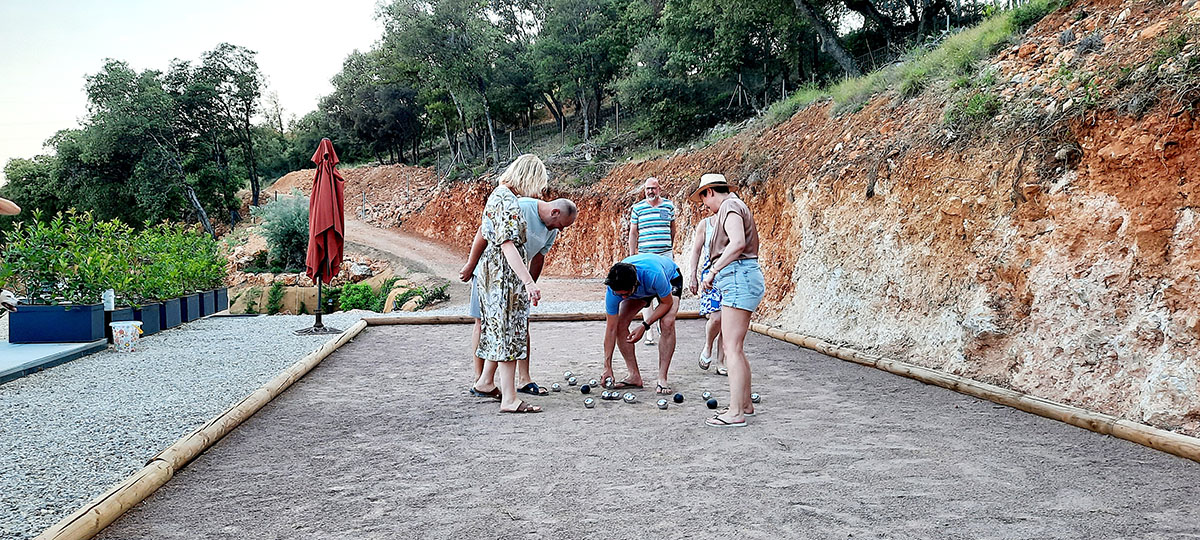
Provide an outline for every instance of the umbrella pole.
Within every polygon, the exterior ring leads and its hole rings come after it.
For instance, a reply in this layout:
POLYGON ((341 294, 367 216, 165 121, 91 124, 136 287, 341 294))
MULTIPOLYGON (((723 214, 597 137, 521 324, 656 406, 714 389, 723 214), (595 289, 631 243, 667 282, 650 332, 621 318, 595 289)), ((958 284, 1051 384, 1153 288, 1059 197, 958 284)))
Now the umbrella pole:
POLYGON ((323 282, 319 273, 318 274, 318 303, 315 312, 315 323, 313 327, 315 329, 323 329, 324 327, 322 322, 323 306, 323 300, 322 296, 323 282))
POLYGON ((339 334, 343 331, 333 328, 324 326, 322 321, 323 307, 323 295, 322 297, 323 281, 319 269, 316 276, 318 288, 318 303, 315 312, 315 324, 310 328, 306 328, 294 331, 295 335, 311 335, 334 334, 339 334))

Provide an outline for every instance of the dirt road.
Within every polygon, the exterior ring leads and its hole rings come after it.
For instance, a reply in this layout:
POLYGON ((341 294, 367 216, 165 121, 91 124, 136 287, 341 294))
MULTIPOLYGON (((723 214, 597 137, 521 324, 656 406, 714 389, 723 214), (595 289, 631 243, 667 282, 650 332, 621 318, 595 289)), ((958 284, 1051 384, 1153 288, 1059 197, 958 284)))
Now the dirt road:
MULTIPOLYGON (((1181 458, 889 374, 825 357, 760 335, 747 338, 756 389, 765 396, 749 427, 721 430, 701 425, 710 412, 698 398, 707 389, 726 402, 728 380, 696 367, 701 322, 681 322, 681 345, 669 377, 686 402, 663 411, 653 406, 653 391, 637 391, 638 403, 605 402, 585 410, 578 387, 533 400, 547 411, 536 415, 499 415, 496 403, 467 397, 462 342, 469 338, 470 326, 370 328, 176 475, 170 482, 98 537, 103 539, 246 538, 872 538, 1005 539, 1192 538, 1200 528, 1200 514, 1192 510, 1200 493, 1200 466, 1181 458)), ((587 378, 599 375, 602 323, 537 323, 532 328, 534 375, 547 384, 569 369, 587 378)), ((639 347, 644 376, 653 384, 655 362, 639 347)))
MULTIPOLYGON (((467 252, 393 228, 384 229, 354 220, 346 220, 346 241, 352 247, 361 246, 396 257, 402 265, 415 271, 433 275, 450 282, 451 305, 466 304, 469 299, 469 286, 459 280, 459 273, 467 259, 467 252)), ((604 299, 604 287, 601 280, 546 275, 539 280, 543 298, 549 301, 562 300, 587 301, 604 299)), ((553 249, 548 256, 554 257, 553 249)))

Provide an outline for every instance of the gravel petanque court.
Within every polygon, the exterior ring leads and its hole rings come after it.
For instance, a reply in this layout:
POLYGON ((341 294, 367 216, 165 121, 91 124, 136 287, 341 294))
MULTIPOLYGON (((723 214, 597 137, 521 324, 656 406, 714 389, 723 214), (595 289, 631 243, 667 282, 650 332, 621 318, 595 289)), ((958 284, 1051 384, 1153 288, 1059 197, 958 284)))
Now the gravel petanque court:
MULTIPOLYGON (((1200 466, 1191 461, 871 369, 828 358, 755 333, 746 340, 762 402, 749 428, 716 430, 702 424, 711 413, 698 397, 707 389, 726 402, 727 379, 696 367, 702 321, 680 321, 680 344, 671 381, 687 400, 662 412, 655 407, 653 347, 636 346, 650 389, 637 391, 638 403, 600 402, 586 410, 578 386, 532 401, 547 408, 542 414, 500 415, 496 403, 467 396, 470 325, 370 327, 190 464, 162 488, 103 532, 99 538, 973 538, 1195 538, 1200 528, 1200 466)), ((548 386, 569 369, 586 380, 600 375, 603 322, 534 324, 534 376, 548 386)))

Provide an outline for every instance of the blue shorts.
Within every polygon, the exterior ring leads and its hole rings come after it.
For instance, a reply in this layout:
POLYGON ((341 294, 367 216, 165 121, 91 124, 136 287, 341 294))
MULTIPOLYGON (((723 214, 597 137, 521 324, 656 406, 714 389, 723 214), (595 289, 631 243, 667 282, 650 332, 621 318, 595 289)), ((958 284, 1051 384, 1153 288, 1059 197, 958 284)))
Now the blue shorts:
MULTIPOLYGON (((721 292, 714 284, 713 288, 701 292, 699 313, 702 317, 713 313, 719 312, 721 308, 721 292)), ((708 268, 702 270, 700 277, 701 283, 705 279, 710 272, 708 268)))
POLYGON ((717 273, 713 286, 721 292, 721 307, 732 307, 752 312, 756 310, 761 302, 765 292, 765 284, 763 275, 756 259, 742 259, 731 263, 717 273))
POLYGON ((471 291, 469 309, 469 316, 475 319, 481 319, 481 308, 478 288, 474 277, 472 277, 470 287, 471 291))

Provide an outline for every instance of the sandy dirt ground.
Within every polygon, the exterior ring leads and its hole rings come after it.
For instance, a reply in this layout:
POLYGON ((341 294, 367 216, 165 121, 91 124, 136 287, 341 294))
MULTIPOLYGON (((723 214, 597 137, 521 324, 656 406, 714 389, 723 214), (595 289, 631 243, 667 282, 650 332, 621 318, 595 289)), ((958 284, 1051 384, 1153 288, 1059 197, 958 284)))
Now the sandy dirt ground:
MULTIPOLYGON (((400 258, 403 265, 416 271, 431 274, 450 281, 450 305, 465 304, 469 301, 469 285, 459 281, 458 275, 467 258, 467 252, 429 239, 413 235, 394 228, 384 229, 354 220, 346 220, 346 242, 361 245, 395 255, 400 258)), ((588 301, 593 300, 603 300, 605 290, 601 279, 574 278, 570 276, 548 274, 539 279, 543 298, 549 301, 558 300, 588 301)), ((554 257, 553 249, 549 256, 554 257)))
MULTIPOLYGON (((652 391, 637 392, 640 403, 604 402, 585 410, 578 387, 532 401, 547 408, 541 415, 499 415, 496 403, 466 396, 468 325, 371 327, 199 458, 99 537, 107 539, 157 538, 994 538, 998 539, 1197 538, 1200 527, 1200 465, 1150 449, 878 371, 825 357, 753 333, 746 342, 762 401, 750 427, 714 430, 701 424, 710 413, 698 397, 706 389, 727 400, 727 379, 695 367, 701 322, 685 321, 671 379, 687 401, 662 412, 654 406, 652 391)), ((588 378, 600 375, 601 323, 539 323, 533 327, 535 377, 548 384, 569 369, 588 378)), ((647 382, 655 380, 651 347, 637 345, 647 382)))

